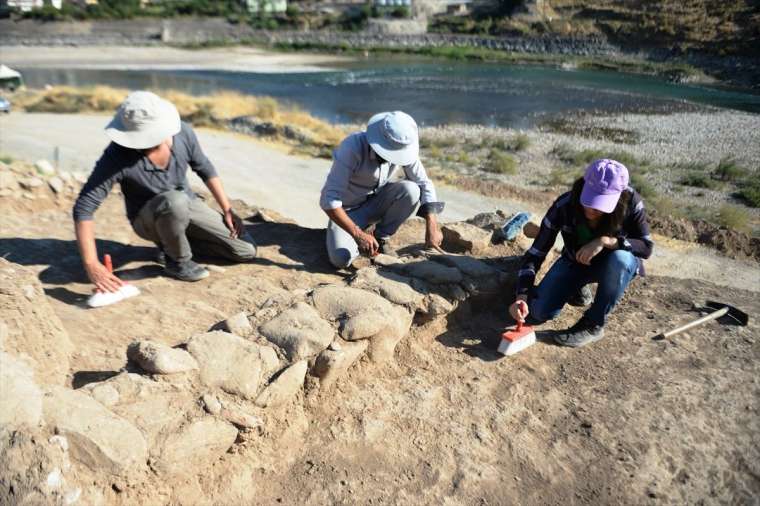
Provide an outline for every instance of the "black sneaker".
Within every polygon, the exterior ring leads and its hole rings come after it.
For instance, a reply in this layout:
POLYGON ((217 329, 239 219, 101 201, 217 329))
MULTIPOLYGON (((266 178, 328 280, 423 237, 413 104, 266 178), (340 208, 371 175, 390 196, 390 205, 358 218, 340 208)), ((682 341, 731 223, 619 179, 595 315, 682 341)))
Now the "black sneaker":
POLYGON ((169 276, 182 281, 192 282, 201 280, 209 276, 209 271, 202 266, 190 260, 181 263, 175 261, 169 257, 166 257, 166 264, 163 271, 169 276))
POLYGON ((590 287, 588 285, 584 285, 583 287, 572 295, 568 301, 569 305, 577 307, 584 307, 590 305, 593 301, 593 294, 590 287))
POLYGON ((604 337, 604 331, 603 326, 597 325, 590 321, 584 316, 574 325, 570 328, 561 332, 554 336, 554 341, 559 345, 577 348, 582 347, 597 341, 604 337))

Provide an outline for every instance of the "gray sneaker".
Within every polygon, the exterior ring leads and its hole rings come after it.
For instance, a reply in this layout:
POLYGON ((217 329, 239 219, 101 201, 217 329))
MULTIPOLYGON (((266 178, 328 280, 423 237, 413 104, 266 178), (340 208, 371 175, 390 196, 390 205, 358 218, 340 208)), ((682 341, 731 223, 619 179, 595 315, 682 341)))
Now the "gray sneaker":
POLYGON ((584 316, 574 325, 570 328, 554 336, 554 341, 559 345, 577 348, 582 347, 597 341, 604 337, 604 331, 603 326, 597 325, 591 322, 584 316))
POLYGON ((593 301, 593 294, 590 287, 588 285, 584 285, 583 287, 571 296, 568 302, 569 305, 577 307, 584 307, 590 305, 593 301))
POLYGON ((182 281, 192 282, 201 280, 209 276, 209 272, 207 269, 191 260, 184 262, 177 262, 167 256, 164 271, 167 275, 182 281))
POLYGON ((379 246, 378 251, 380 254, 389 255, 387 256, 397 257, 398 254, 395 248, 391 246, 390 242, 390 238, 376 238, 379 246))

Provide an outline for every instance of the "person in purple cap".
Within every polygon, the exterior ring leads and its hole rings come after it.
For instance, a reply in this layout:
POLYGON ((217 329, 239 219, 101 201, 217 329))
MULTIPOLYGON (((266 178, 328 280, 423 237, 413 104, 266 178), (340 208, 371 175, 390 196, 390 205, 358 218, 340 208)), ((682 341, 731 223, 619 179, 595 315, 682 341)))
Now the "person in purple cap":
POLYGON ((388 240, 419 206, 417 214, 426 220, 425 242, 429 246, 441 246, 442 236, 436 217, 444 208, 444 202, 438 202, 435 188, 419 158, 418 128, 413 118, 402 111, 377 113, 369 121, 365 131, 352 134, 343 140, 333 154, 333 163, 321 192, 320 206, 329 217, 326 239, 327 250, 330 262, 337 268, 349 267, 360 254, 372 257, 379 253, 393 254, 388 240), (374 233, 366 232, 374 224, 374 233))
POLYGON ((558 344, 573 347, 580 347, 601 339, 607 317, 621 298, 631 280, 638 274, 643 275, 643 260, 651 255, 653 246, 642 198, 629 184, 628 168, 614 160, 602 159, 589 164, 583 177, 577 180, 570 191, 560 196, 549 209, 542 221, 539 232, 532 246, 524 255, 518 276, 516 301, 508 309, 514 319, 536 325, 555 318, 566 304, 581 306, 588 304, 581 294, 585 291, 590 300, 587 284, 598 283, 596 294, 591 305, 580 320, 570 328, 555 335, 554 339, 558 344), (535 277, 560 232, 564 242, 562 253, 546 274, 540 284, 534 288, 535 277))

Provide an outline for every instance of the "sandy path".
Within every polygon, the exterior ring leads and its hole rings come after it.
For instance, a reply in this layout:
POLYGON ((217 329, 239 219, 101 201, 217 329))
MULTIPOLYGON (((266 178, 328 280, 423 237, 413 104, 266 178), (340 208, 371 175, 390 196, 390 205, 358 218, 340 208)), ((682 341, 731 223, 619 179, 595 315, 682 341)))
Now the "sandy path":
MULTIPOLYGON (((230 133, 200 129, 198 134, 205 152, 218 168, 230 196, 254 205, 272 209, 308 227, 324 228, 326 219, 317 204, 319 192, 330 165, 328 160, 292 156, 280 149, 245 136, 230 133)), ((61 168, 74 171, 89 171, 108 141, 102 130, 108 119, 106 115, 12 114, 0 117, 0 153, 31 161, 43 158, 52 160, 55 147, 59 148, 61 168)), ((719 285, 760 291, 760 271, 756 264, 725 258, 713 250, 677 241, 660 239, 646 269, 652 274, 708 281, 719 285)), ((524 207, 536 214, 542 213, 543 209, 534 208, 529 204, 489 198, 448 187, 439 188, 439 196, 448 204, 442 221, 455 221, 468 218, 478 213, 501 209, 508 213, 524 207)))
POLYGON ((250 47, 230 47, 210 49, 189 50, 162 46, 144 47, 106 46, 100 47, 48 47, 0 46, 0 54, 5 65, 12 66, 47 68, 75 68, 124 70, 137 69, 168 70, 219 70, 262 73, 303 72, 323 71, 328 69, 329 65, 349 60, 343 57, 305 53, 281 53, 250 47))

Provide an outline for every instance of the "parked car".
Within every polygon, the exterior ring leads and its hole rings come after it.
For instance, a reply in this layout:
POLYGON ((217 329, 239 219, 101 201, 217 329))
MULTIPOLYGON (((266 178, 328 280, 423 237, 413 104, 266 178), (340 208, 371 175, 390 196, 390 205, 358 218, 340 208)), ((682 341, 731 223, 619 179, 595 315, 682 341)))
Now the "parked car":
POLYGON ((0 112, 9 113, 10 113, 11 109, 11 102, 3 97, 0 97, 0 112))

